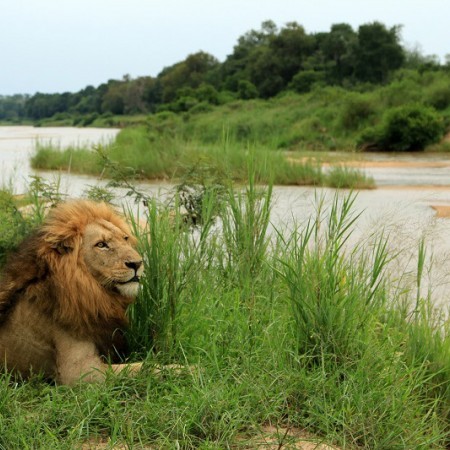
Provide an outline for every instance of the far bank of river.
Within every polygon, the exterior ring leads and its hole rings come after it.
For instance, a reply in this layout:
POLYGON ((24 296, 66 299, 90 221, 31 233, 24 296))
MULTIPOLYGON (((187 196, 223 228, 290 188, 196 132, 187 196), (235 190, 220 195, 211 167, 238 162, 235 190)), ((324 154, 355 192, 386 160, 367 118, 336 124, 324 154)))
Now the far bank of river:
MULTIPOLYGON (((450 219, 436 217, 436 209, 450 207, 450 161, 447 155, 393 155, 373 154, 368 156, 368 160, 357 163, 359 167, 374 178, 379 189, 358 192, 354 208, 355 214, 362 213, 352 236, 352 246, 363 240, 369 246, 374 234, 384 229, 390 240, 390 247, 393 252, 402 252, 401 264, 396 263, 392 276, 400 276, 413 279, 416 265, 418 243, 421 236, 426 238, 428 256, 435 261, 429 273, 430 285, 436 290, 436 301, 442 304, 450 304, 450 219)), ((106 143, 114 139, 119 130, 108 129, 64 128, 0 127, 0 177, 3 185, 12 186, 16 193, 22 193, 26 188, 30 174, 37 173, 50 181, 59 179, 62 190, 72 196, 80 196, 88 186, 104 185, 107 181, 88 176, 48 172, 37 172, 30 169, 29 160, 37 141, 49 141, 60 146, 106 143)), ((315 213, 318 197, 324 196, 328 205, 336 193, 335 189, 288 186, 276 186, 274 190, 272 221, 275 227, 290 229, 294 223, 303 224, 315 213)), ((164 196, 171 188, 169 184, 147 183, 139 187, 154 196, 164 196)), ((339 191, 338 196, 348 195, 347 191, 339 191)))

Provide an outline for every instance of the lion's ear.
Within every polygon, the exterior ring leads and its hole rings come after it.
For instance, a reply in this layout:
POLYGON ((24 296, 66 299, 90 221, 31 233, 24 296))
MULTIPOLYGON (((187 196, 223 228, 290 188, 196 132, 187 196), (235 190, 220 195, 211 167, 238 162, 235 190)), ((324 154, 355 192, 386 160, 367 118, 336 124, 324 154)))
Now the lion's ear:
POLYGON ((52 242, 51 248, 53 249, 61 255, 65 255, 66 254, 71 253, 74 248, 74 243, 73 239, 66 239, 66 240, 53 243, 52 242))

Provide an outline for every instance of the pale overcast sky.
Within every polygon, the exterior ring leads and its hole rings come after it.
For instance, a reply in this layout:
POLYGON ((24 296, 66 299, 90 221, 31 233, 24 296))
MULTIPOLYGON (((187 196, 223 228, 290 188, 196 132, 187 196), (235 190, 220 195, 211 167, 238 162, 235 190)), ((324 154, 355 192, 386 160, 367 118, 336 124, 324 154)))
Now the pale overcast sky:
POLYGON ((239 37, 251 29, 259 29, 262 22, 271 19, 281 28, 286 22, 297 21, 309 33, 329 30, 332 24, 345 22, 357 29, 360 24, 379 21, 388 26, 403 25, 402 40, 408 48, 418 47, 424 55, 437 54, 443 62, 445 55, 450 53, 450 0, 229 0, 0 0, 0 94, 77 91, 89 85, 97 86, 109 79, 120 79, 125 73, 134 77, 148 75, 156 76, 163 68, 182 60, 189 54, 202 50, 212 54, 222 62, 231 52, 239 37))

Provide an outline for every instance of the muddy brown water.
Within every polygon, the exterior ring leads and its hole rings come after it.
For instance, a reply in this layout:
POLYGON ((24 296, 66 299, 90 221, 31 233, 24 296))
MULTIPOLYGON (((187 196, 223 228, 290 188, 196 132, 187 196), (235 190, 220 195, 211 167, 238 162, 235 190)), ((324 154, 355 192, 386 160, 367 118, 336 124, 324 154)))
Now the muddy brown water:
MULTIPOLYGON (((355 214, 361 214, 354 228, 350 241, 350 247, 362 243, 369 248, 376 234, 383 230, 389 239, 391 252, 401 254, 391 265, 390 275, 394 280, 399 279, 414 285, 414 275, 416 271, 418 242, 421 237, 426 239, 427 261, 424 289, 432 288, 434 301, 442 306, 450 305, 450 219, 445 211, 450 211, 450 157, 446 155, 410 154, 392 155, 394 154, 368 154, 364 160, 350 163, 374 178, 378 189, 357 192, 353 210, 355 214)), ((37 128, 21 127, 0 127, 0 183, 12 187, 16 193, 22 193, 26 188, 30 174, 37 174, 50 181, 59 180, 62 191, 72 196, 80 196, 88 186, 102 186, 107 182, 90 176, 38 171, 30 169, 29 159, 35 149, 36 142, 50 142, 63 148, 70 145, 85 145, 108 142, 114 139, 118 131, 113 129, 69 128, 37 128)), ((343 197, 349 194, 346 190, 337 191, 327 188, 276 186, 274 190, 272 213, 272 226, 287 233, 297 224, 301 226, 314 216, 320 197, 329 207, 335 195, 343 197)), ((140 186, 146 193, 163 198, 172 187, 166 184, 148 183, 140 186)))

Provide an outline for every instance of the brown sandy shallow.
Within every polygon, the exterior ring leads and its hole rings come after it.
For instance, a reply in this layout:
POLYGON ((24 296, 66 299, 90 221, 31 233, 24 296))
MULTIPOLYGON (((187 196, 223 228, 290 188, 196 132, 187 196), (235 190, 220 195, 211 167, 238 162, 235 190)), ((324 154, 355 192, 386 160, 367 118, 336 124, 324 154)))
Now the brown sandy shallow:
POLYGON ((379 190, 407 190, 418 191, 425 190, 442 191, 446 191, 450 190, 450 185, 384 185, 382 186, 377 186, 376 189, 379 190))
POLYGON ((333 164, 327 163, 322 165, 325 166, 336 165, 340 165, 349 167, 362 168, 443 168, 450 167, 450 161, 374 161, 362 160, 360 161, 349 161, 341 163, 333 164))
POLYGON ((313 163, 320 163, 323 167, 336 166, 341 166, 359 168, 445 168, 450 167, 450 160, 446 161, 441 160, 435 161, 428 161, 420 160, 422 161, 400 160, 365 160, 367 159, 350 160, 338 162, 321 162, 313 157, 307 157, 295 158, 287 156, 287 160, 295 164, 304 164, 308 162, 313 163))
POLYGON ((431 205, 431 206, 436 212, 436 217, 441 218, 450 218, 450 205, 431 205))

